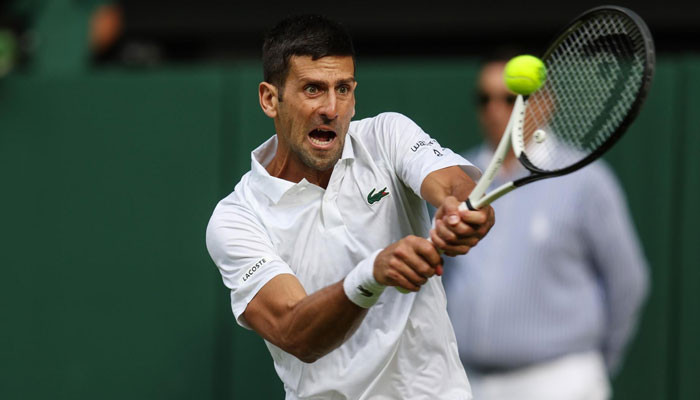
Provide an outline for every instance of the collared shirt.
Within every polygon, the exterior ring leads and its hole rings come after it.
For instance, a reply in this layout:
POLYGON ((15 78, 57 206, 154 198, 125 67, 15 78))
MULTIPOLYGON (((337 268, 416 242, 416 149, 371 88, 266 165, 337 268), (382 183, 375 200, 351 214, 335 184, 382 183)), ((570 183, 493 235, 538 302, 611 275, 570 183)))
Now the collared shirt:
MULTIPOLYGON (((457 336, 461 358, 467 368, 483 371, 517 368, 572 353, 594 350, 601 351, 611 372, 615 371, 626 344, 635 327, 638 313, 647 289, 647 266, 625 203, 623 194, 609 168, 600 160, 570 175, 545 180, 521 187, 493 202, 497 222, 487 236, 465 256, 446 258, 444 280, 448 298, 448 309, 457 336)), ((493 153, 483 145, 477 152, 468 153, 477 166, 484 168, 493 153)), ((527 174, 517 162, 519 168, 509 173, 501 172, 492 188, 527 174)))
MULTIPOLYGON (((409 119, 397 113, 384 113, 376 117, 351 122, 341 158, 334 168, 328 186, 324 189, 303 180, 296 184, 269 175, 264 167, 273 159, 276 149, 276 137, 272 138, 253 152, 251 171, 245 175, 232 193, 217 205, 207 229, 207 246, 222 275, 225 285, 230 288, 232 309, 240 325, 247 327, 243 312, 256 293, 271 279, 280 274, 294 274, 309 294, 339 281, 362 260, 375 256, 379 250, 410 234, 427 237, 430 223, 425 203, 419 196, 421 183, 430 172, 458 164, 476 180, 480 172, 460 156, 440 146, 409 119)), ((356 332, 340 347, 311 364, 306 364, 270 343, 266 342, 289 399, 471 399, 469 386, 458 356, 454 334, 447 315, 444 291, 439 277, 433 277, 417 293, 403 294, 388 287, 368 313, 356 332)))

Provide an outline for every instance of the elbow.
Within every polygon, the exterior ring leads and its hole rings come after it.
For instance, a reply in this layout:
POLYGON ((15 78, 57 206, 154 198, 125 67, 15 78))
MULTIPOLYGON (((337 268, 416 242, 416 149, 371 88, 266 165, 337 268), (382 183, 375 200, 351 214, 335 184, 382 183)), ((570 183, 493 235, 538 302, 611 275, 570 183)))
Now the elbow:
POLYGON ((642 306, 646 301, 650 293, 652 283, 645 263, 641 262, 629 263, 631 267, 627 269, 625 274, 616 279, 617 292, 616 297, 621 301, 629 304, 633 304, 637 307, 642 306))
POLYGON ((648 274, 645 273, 643 276, 642 283, 641 295, 640 296, 642 300, 641 301, 645 302, 647 299, 650 293, 652 284, 648 274))
POLYGON ((325 355, 333 349, 325 349, 319 343, 318 341, 308 340, 304 340, 304 338, 297 335, 286 335, 279 338, 276 344, 279 348, 303 362, 309 364, 314 362, 325 355))
POLYGON ((297 356, 298 359, 305 363, 309 364, 313 363, 319 359, 321 357, 314 354, 307 354, 303 355, 297 356))
POLYGON ((296 344, 292 344, 285 346, 285 351, 294 356, 303 362, 309 364, 313 363, 325 355, 328 352, 323 352, 313 348, 308 345, 298 343, 296 344))
POLYGON ((637 301, 641 304, 645 303, 649 295, 651 288, 651 280, 648 273, 646 269, 642 269, 638 276, 635 286, 636 290, 636 297, 637 301))

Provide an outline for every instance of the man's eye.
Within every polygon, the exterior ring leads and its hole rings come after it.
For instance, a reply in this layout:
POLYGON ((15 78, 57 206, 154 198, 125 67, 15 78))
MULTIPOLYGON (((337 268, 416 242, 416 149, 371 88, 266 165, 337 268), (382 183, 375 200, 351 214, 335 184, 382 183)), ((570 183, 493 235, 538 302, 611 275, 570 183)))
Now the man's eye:
POLYGON ((306 93, 311 94, 317 94, 319 91, 318 87, 314 86, 306 86, 304 89, 306 93))
POLYGON ((338 92, 341 94, 345 94, 349 93, 349 88, 346 86, 342 86, 338 88, 338 92))

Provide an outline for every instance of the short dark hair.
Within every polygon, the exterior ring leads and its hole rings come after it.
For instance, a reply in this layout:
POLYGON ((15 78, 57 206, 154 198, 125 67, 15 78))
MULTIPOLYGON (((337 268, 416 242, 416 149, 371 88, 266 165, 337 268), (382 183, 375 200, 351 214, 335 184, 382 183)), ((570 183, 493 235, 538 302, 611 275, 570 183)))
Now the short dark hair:
POLYGON ((292 56, 310 56, 314 60, 327 56, 351 56, 355 61, 355 52, 350 35, 342 25, 323 16, 310 14, 289 17, 281 21, 266 34, 262 52, 264 80, 278 87, 282 87, 287 77, 289 69, 289 61, 292 56))

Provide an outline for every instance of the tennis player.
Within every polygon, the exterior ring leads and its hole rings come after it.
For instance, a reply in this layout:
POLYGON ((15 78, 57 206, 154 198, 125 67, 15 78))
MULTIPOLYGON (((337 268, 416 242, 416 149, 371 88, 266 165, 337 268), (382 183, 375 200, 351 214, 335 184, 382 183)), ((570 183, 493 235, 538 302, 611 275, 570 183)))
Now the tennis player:
POLYGON ((264 81, 258 86, 261 110, 273 120, 276 134, 252 152, 251 170, 245 174, 232 193, 217 204, 207 228, 207 248, 231 294, 231 305, 238 324, 263 336, 289 399, 471 399, 468 379, 459 360, 455 338, 447 313, 445 295, 441 281, 442 261, 438 248, 449 255, 464 254, 484 237, 495 221, 492 207, 477 211, 458 211, 458 206, 468 195, 480 173, 471 163, 440 145, 406 116, 391 112, 353 122, 355 102, 354 48, 348 33, 338 24, 323 17, 309 15, 285 19, 268 33, 263 46, 264 81), (427 212, 425 200, 437 208, 434 230, 427 212))

